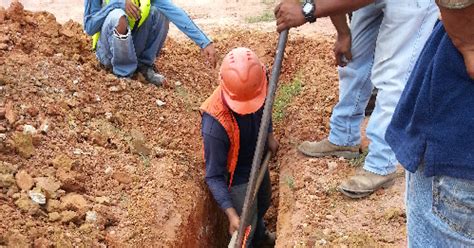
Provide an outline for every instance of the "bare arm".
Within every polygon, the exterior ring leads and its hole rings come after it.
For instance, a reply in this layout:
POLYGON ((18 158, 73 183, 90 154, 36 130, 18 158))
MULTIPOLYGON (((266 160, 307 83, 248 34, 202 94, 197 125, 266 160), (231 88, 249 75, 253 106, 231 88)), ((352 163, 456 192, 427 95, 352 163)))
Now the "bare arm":
MULTIPOLYGON (((275 9, 275 15, 277 19, 277 31, 280 32, 286 29, 303 25, 306 21, 302 12, 301 4, 297 1, 293 0, 283 0, 275 9)), ((317 0, 316 3, 315 16, 318 17, 336 16, 344 14, 358 9, 374 2, 374 0, 317 0)))

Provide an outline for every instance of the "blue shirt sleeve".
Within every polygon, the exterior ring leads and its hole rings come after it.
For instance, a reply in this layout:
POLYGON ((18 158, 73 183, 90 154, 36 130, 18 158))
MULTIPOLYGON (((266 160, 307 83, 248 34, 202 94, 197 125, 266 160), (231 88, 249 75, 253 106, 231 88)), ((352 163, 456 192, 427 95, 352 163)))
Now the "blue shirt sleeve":
POLYGON ((102 6, 102 0, 85 0, 84 21, 84 29, 87 34, 91 36, 100 31, 103 24, 109 12, 115 9, 119 8, 125 10, 125 0, 110 0, 109 4, 103 7, 102 6))
POLYGON ((202 119, 202 134, 204 142, 204 148, 206 168, 206 173, 205 180, 214 198, 223 210, 233 207, 231 196, 228 189, 227 180, 228 176, 227 165, 227 157, 230 145, 225 129, 212 117, 205 113, 204 112, 202 119))
POLYGON ((212 42, 200 29, 182 9, 178 7, 169 0, 152 0, 151 2, 152 6, 154 6, 159 10, 174 24, 184 33, 197 44, 200 48, 204 48, 208 46, 212 42))

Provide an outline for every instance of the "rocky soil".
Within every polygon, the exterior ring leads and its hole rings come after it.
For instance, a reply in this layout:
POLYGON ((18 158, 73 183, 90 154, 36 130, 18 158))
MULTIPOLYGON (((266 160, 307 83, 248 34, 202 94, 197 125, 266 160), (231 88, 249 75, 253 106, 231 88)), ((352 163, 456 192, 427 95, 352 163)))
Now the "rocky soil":
MULTIPOLYGON (((46 12, 33 13, 24 10, 20 4, 15 4, 0 10, 0 247, 137 247, 224 247, 226 240, 226 224, 209 194, 204 183, 198 107, 217 85, 217 70, 206 67, 197 46, 188 41, 168 39, 156 66, 168 79, 167 87, 157 88, 142 82, 141 78, 119 79, 100 67, 91 51, 89 38, 84 35, 80 24, 70 21, 59 25, 54 16, 46 12)), ((303 87, 283 109, 285 114, 275 125, 276 134, 282 145, 276 161, 272 163, 273 199, 274 205, 268 216, 269 226, 278 233, 277 247, 338 246, 399 246, 404 244, 403 183, 400 178, 395 187, 360 201, 347 201, 335 189, 339 181, 355 170, 347 161, 336 159, 308 159, 297 154, 294 148, 301 140, 323 138, 328 132, 328 118, 337 99, 337 75, 332 60, 332 37, 310 38, 299 37, 290 39, 286 53, 281 81, 282 86, 292 84, 297 77, 303 87)), ((272 63, 277 35, 271 32, 213 28, 212 35, 221 57, 232 48, 244 45, 254 50, 269 67, 272 63)))

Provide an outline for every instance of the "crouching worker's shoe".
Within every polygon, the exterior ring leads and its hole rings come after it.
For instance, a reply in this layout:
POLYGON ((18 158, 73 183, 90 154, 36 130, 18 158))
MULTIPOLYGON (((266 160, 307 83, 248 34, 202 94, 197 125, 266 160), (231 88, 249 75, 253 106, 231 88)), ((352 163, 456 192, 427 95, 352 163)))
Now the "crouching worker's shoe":
POLYGON ((361 169, 355 175, 341 183, 341 184, 338 190, 346 196, 355 199, 362 198, 367 196, 371 194, 377 190, 381 188, 387 188, 394 184, 394 180, 396 177, 396 173, 389 174, 384 176, 380 175, 361 169))
POLYGON ((154 85, 158 86, 162 86, 165 82, 166 81, 165 77, 157 72, 153 66, 141 65, 138 68, 138 73, 142 74, 146 81, 154 85))
POLYGON ((327 138, 321 141, 315 142, 304 141, 298 148, 300 152, 307 156, 314 157, 324 157, 328 156, 339 157, 343 157, 349 159, 355 158, 359 156, 359 146, 340 146, 332 144, 327 138))

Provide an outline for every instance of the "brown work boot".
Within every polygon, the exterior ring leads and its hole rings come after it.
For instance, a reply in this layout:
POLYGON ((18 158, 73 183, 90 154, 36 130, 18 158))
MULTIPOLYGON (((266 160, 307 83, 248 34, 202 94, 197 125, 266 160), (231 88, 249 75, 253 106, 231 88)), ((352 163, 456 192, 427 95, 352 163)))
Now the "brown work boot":
POLYGON ((349 159, 355 158, 359 156, 359 146, 340 146, 330 143, 328 139, 325 139, 318 142, 313 142, 305 141, 297 148, 300 152, 307 156, 314 157, 324 157, 328 156, 339 157, 343 157, 349 159))
POLYGON ((392 173, 388 175, 384 176, 373 173, 363 169, 359 169, 355 175, 348 179, 342 182, 339 187, 339 191, 348 197, 355 199, 362 198, 367 196, 371 194, 377 190, 381 188, 387 188, 394 184, 394 180, 396 177, 396 173, 392 173))

